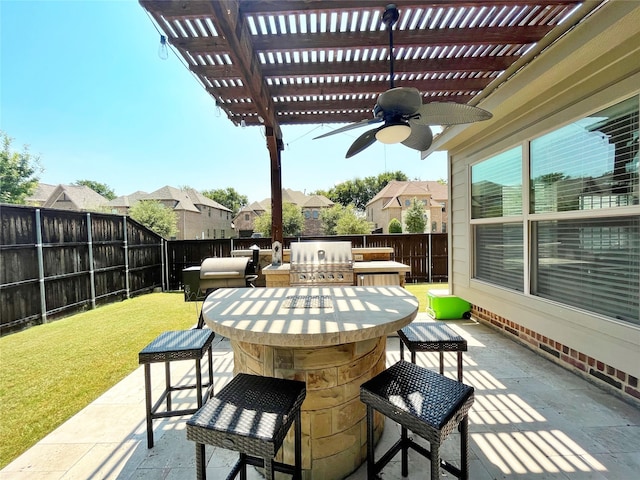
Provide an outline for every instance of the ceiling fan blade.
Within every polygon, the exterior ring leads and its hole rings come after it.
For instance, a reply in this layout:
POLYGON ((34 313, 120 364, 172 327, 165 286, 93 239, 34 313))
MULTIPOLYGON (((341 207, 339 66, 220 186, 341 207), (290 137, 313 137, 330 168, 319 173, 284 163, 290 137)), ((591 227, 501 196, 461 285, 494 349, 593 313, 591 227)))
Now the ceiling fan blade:
POLYGON ((486 110, 466 104, 451 102, 430 102, 421 106, 416 113, 416 118, 411 119, 417 123, 423 125, 451 125, 469 123, 486 120, 492 118, 492 114, 486 110))
POLYGON ((432 132, 429 126, 416 123, 410 120, 409 122, 411 129, 411 133, 409 137, 401 143, 410 148, 420 151, 426 151, 431 145, 433 137, 432 132))
POLYGON ((365 149, 372 145, 376 140, 375 135, 378 129, 377 128, 369 130, 356 139, 349 149, 347 153, 345 158, 349 158, 361 152, 365 149))
POLYGON ((412 115, 418 111, 422 105, 422 97, 420 93, 416 88, 402 87, 397 87, 388 90, 380 94, 377 100, 377 104, 382 110, 386 114, 412 115))
POLYGON ((314 140, 322 138, 336 134, 345 132, 353 129, 358 128, 363 126, 381 122, 384 119, 374 117, 374 118, 362 120, 331 131, 319 136, 313 138, 314 140))

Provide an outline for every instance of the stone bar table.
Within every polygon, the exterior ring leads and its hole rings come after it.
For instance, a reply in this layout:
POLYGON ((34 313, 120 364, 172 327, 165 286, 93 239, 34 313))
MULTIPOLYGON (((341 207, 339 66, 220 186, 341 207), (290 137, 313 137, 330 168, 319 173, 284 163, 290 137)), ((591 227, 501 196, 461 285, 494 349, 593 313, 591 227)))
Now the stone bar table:
MULTIPOLYGON (((418 308, 417 298, 400 286, 352 287, 305 286, 284 288, 222 288, 207 296, 202 311, 206 324, 217 333, 230 339, 234 354, 234 373, 247 373, 306 381, 307 396, 302 406, 303 460, 303 479, 342 479, 358 468, 366 459, 366 407, 359 399, 359 386, 386 368, 386 337, 407 325, 415 318, 418 308)), ((293 441, 289 435, 280 454, 280 461, 293 462, 293 441)), ((376 415, 376 443, 382 433, 383 417, 376 415)))

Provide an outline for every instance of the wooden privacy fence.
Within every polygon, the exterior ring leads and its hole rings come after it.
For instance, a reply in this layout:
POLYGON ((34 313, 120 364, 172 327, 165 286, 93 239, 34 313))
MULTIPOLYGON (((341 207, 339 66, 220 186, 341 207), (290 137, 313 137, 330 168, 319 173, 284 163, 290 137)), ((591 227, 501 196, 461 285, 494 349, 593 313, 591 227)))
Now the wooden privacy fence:
POLYGON ((126 216, 7 205, 0 205, 0 334, 4 335, 80 310, 94 307, 98 304, 122 299, 159 287, 164 287, 163 277, 164 239, 126 216))
MULTIPOLYGON (((353 247, 390 247, 394 249, 391 259, 411 266, 411 272, 407 277, 407 282, 446 282, 448 278, 448 238, 446 233, 434 234, 379 234, 323 237, 285 237, 283 248, 289 248, 290 242, 318 240, 351 241, 353 247)), ((230 257, 232 250, 248 249, 251 245, 256 245, 262 249, 271 249, 271 242, 270 238, 237 238, 235 239, 198 240, 185 240, 167 241, 167 278, 168 288, 173 290, 180 289, 182 285, 182 270, 188 267, 199 266, 206 257, 230 257)))
MULTIPOLYGON (((255 244, 262 249, 271 249, 271 240, 267 238, 253 238, 167 241, 126 216, 68 211, 9 205, 0 205, 0 336, 101 304, 122 299, 160 287, 164 290, 182 289, 182 269, 198 265, 207 257, 230 257, 232 250, 244 250, 255 244)), ((372 234, 364 235, 321 237, 290 237, 284 239, 284 248, 288 248, 292 242, 318 240, 350 241, 354 247, 392 247, 394 252, 390 259, 409 265, 412 271, 407 277, 407 282, 446 282, 448 278, 448 234, 372 234)))

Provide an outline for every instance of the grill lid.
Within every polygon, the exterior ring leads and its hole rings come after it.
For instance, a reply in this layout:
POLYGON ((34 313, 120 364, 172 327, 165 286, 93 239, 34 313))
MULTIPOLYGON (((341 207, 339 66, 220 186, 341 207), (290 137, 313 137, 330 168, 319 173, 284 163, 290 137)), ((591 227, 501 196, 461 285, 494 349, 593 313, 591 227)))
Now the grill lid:
POLYGON ((238 278, 245 279, 245 277, 248 273, 250 258, 246 257, 224 257, 220 258, 207 258, 202 262, 200 272, 200 280, 213 280, 217 278, 238 278))

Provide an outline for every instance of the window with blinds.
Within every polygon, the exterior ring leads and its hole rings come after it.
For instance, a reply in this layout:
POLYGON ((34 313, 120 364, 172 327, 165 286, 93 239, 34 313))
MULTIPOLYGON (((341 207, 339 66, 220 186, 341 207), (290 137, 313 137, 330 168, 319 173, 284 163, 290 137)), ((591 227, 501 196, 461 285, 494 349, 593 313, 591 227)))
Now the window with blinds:
POLYGON ((471 170, 472 186, 471 194, 472 218, 492 218, 516 215, 522 215, 522 147, 517 147, 473 166, 471 170))
POLYGON ((521 291, 537 296, 620 320, 640 325, 640 308, 639 103, 638 95, 558 129, 471 167, 471 210, 472 214, 474 263, 473 278, 514 290, 521 291), (525 167, 522 152, 529 148, 529 179, 523 190, 521 175, 525 167), (529 206, 523 210, 522 191, 528 192, 529 206))
POLYGON ((483 224, 474 226, 475 246, 475 278, 521 292, 524 290, 524 264, 523 227, 521 221, 516 223, 494 224, 483 224))
POLYGON ((640 217, 631 217, 533 222, 534 243, 537 247, 532 272, 532 294, 640 325, 640 217))
POLYGON ((638 96, 625 101, 573 123, 532 141, 530 145, 530 197, 532 213, 557 212, 611 208, 638 204, 638 96))

